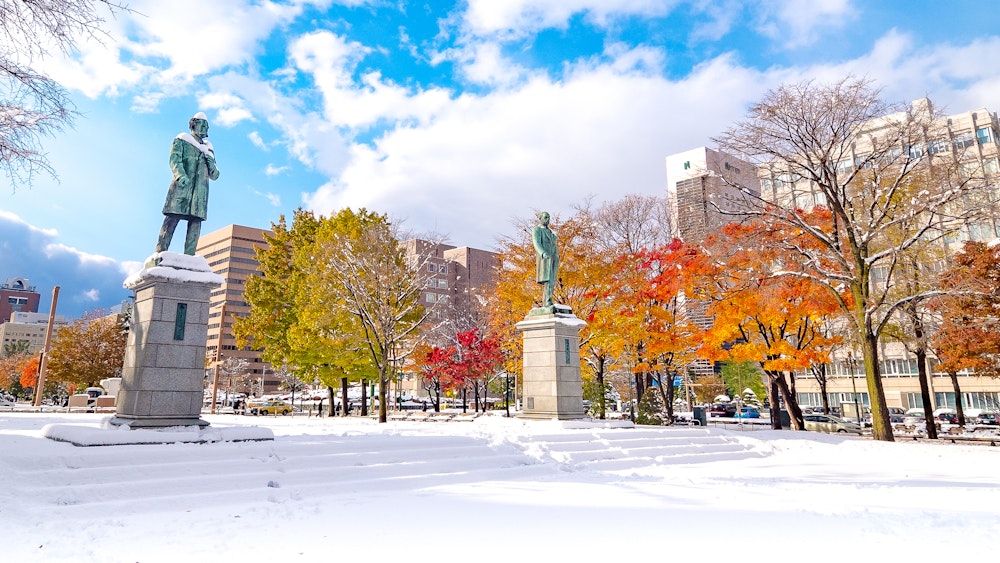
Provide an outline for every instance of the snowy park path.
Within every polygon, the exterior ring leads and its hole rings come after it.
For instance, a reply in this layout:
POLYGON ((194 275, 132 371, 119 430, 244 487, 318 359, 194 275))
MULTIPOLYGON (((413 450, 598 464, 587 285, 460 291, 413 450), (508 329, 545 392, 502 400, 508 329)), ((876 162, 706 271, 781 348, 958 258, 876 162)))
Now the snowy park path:
POLYGON ((97 425, 101 416, 0 414, 0 475, 10 486, 0 491, 0 522, 8 539, 4 561, 213 561, 236 555, 239 561, 307 560, 333 553, 373 555, 373 560, 433 561, 454 553, 478 553, 477 560, 506 561, 514 551, 533 554, 524 560, 567 557, 584 562, 620 554, 622 537, 646 537, 671 544, 670 553, 696 554, 723 536, 730 542, 760 542, 765 529, 777 529, 794 545, 818 545, 837 537, 861 548, 890 545, 929 554, 991 546, 1000 534, 1000 491, 996 471, 1000 448, 947 445, 874 443, 870 440, 801 433, 760 431, 746 434, 713 428, 574 428, 570 425, 481 418, 474 422, 376 424, 370 421, 291 418, 208 417, 215 427, 255 424, 271 428, 275 441, 83 447, 41 438, 43 426, 52 422, 97 425))

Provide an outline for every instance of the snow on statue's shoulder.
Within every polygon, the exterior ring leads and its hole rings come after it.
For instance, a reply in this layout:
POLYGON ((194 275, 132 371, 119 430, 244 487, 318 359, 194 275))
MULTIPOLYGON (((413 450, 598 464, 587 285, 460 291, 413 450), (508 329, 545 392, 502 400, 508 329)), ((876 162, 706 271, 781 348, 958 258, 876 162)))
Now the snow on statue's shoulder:
POLYGON ((201 256, 193 256, 166 251, 154 253, 146 260, 142 269, 128 276, 123 283, 124 288, 132 289, 148 278, 154 278, 178 282, 208 283, 220 285, 224 282, 221 276, 212 272, 205 258, 201 256))

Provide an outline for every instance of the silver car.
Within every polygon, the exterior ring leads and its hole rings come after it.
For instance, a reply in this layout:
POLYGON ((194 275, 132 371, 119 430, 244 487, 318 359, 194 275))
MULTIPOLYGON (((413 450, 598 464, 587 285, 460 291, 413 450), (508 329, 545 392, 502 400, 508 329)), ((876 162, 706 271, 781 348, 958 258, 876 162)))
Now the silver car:
POLYGON ((804 416, 804 422, 806 430, 829 433, 850 433, 859 435, 863 435, 863 430, 859 425, 834 416, 821 414, 808 414, 804 416))

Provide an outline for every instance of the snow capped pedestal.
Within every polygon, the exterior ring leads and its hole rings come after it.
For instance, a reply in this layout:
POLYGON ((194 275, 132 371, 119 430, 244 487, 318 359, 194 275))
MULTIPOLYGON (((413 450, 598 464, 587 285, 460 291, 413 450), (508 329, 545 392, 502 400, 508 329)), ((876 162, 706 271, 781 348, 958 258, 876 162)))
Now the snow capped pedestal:
POLYGON ((202 386, 206 348, 210 293, 222 283, 222 276, 212 273, 205 258, 161 251, 150 257, 142 270, 128 277, 123 285, 134 292, 133 316, 122 374, 122 383, 117 402, 117 413, 110 424, 132 428, 158 428, 209 424, 200 419, 203 397, 202 386))
POLYGON ((587 416, 583 405, 579 350, 579 330, 586 326, 586 322, 576 317, 567 308, 560 308, 552 314, 538 314, 534 311, 523 321, 517 323, 516 327, 523 335, 523 389, 524 403, 521 417, 531 419, 547 419, 570 420, 582 419, 587 416))

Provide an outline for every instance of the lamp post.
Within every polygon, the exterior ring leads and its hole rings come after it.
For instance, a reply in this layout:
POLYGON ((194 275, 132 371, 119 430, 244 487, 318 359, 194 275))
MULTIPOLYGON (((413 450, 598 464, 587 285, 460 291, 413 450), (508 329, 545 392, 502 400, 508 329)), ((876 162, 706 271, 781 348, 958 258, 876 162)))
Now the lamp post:
POLYGON ((855 413, 859 426, 863 426, 862 418, 858 398, 856 386, 855 367, 855 363, 852 352, 848 352, 848 363, 851 373, 851 377, 853 394, 853 398, 855 406, 855 413))

